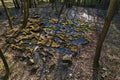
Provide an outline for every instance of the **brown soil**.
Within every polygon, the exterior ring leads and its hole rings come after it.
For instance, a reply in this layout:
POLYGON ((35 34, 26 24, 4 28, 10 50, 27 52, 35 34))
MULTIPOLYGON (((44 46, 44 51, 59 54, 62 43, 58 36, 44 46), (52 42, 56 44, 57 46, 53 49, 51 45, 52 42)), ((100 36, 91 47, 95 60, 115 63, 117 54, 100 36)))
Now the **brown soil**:
MULTIPOLYGON (((72 62, 73 62, 72 66, 65 69, 62 69, 65 67, 60 68, 61 65, 55 65, 56 66, 54 69, 54 65, 50 69, 49 65, 52 64, 55 64, 52 62, 48 62, 48 64, 46 64, 46 69, 44 72, 44 76, 43 74, 41 80, 61 80, 61 76, 62 78, 66 78, 62 80, 92 80, 92 64, 94 56, 96 44, 98 37, 99 34, 96 34, 96 32, 92 33, 94 34, 88 34, 89 36, 92 40, 93 41, 84 46, 79 47, 77 56, 72 58, 72 62), (51 72, 47 71, 49 70, 51 70, 51 72)), ((100 80, 120 80, 120 42, 120 27, 119 22, 120 17, 117 14, 114 19, 112 23, 105 41, 103 46, 102 53, 100 61, 100 80)), ((13 50, 11 48, 7 48, 7 50, 4 54, 9 65, 10 69, 10 76, 9 80, 35 80, 40 79, 41 66, 43 69, 42 62, 41 60, 41 63, 37 65, 29 63, 30 61, 26 59, 24 61, 24 56, 21 51, 13 50)), ((8 25, 7 20, 2 20, 2 18, 1 17, 0 24, 0 30, 1 30, 0 34, 2 34, 6 32, 6 28, 8 25)), ((4 53, 7 44, 5 44, 5 39, 7 39, 3 36, 1 36, 0 39, 0 47, 4 53)), ((0 58, 0 77, 2 77, 3 76, 5 72, 3 64, 0 58)), ((61 56, 57 55, 55 56, 59 57, 61 56)), ((100 27, 103 26, 101 23, 100 27)), ((101 29, 98 33, 100 33, 101 29)), ((9 30, 8 28, 7 31, 9 30)), ((103 22, 102 20, 101 22, 103 22)))

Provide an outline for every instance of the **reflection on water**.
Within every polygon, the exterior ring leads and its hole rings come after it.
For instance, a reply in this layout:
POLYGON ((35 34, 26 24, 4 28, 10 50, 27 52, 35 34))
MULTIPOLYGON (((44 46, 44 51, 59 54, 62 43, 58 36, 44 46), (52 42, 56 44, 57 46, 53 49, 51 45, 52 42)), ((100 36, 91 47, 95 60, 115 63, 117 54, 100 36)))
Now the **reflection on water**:
POLYGON ((39 33, 45 35, 46 33, 44 30, 40 30, 39 33))
POLYGON ((62 28, 62 24, 59 23, 54 25, 57 26, 55 27, 62 28))
MULTIPOLYGON (((86 32, 87 31, 82 29, 81 31, 81 27, 78 25, 81 25, 81 23, 79 23, 77 19, 72 19, 60 18, 59 22, 56 23, 57 19, 53 17, 55 16, 52 14, 49 19, 47 23, 46 21, 44 24, 43 30, 39 31, 41 32, 39 33, 44 35, 48 34, 47 36, 48 38, 50 33, 52 36, 52 38, 48 39, 48 42, 47 43, 43 43, 44 46, 42 46, 43 50, 38 48, 40 50, 36 51, 40 54, 38 55, 43 55, 43 51, 47 53, 49 53, 55 55, 52 53, 68 54, 73 54, 77 52, 77 47, 80 45, 84 45, 88 43, 89 42, 84 36, 86 32), (48 45, 49 44, 51 45, 48 45)), ((43 40, 45 40, 46 42, 47 38, 42 38, 44 39, 41 41, 45 42, 43 40)), ((42 15, 41 14, 42 18, 40 17, 42 21, 43 16, 44 17, 46 17, 42 15)), ((86 23, 87 25, 82 25, 84 26, 88 26, 88 24, 86 23)), ((48 55, 49 57, 49 54, 48 55)), ((41 56, 40 57, 41 59, 41 56)))
POLYGON ((84 45, 89 43, 88 38, 86 36, 89 31, 94 29, 90 29, 95 27, 92 24, 89 28, 89 23, 86 23, 82 21, 75 19, 69 19, 64 17, 59 19, 59 21, 55 16, 55 19, 53 13, 50 18, 47 14, 41 14, 40 19, 42 23, 39 24, 41 25, 38 25, 39 23, 36 25, 32 24, 26 28, 24 30, 23 28, 22 34, 24 34, 16 38, 16 42, 19 44, 12 44, 11 46, 16 48, 19 49, 23 49, 29 53, 34 53, 38 55, 40 57, 38 58, 48 57, 52 55, 53 57, 56 53, 63 54, 73 54, 78 52, 78 49, 77 49, 79 45, 84 45), (35 49, 34 50, 34 51, 31 50, 35 49), (94 27, 90 27, 92 26, 93 26, 94 27))
POLYGON ((76 39, 68 42, 71 44, 84 44, 88 43, 88 40, 84 38, 81 37, 81 38, 76 39))
POLYGON ((71 26, 70 25, 66 25, 65 28, 65 30, 71 30, 71 26))
POLYGON ((66 54, 73 54, 73 52, 71 50, 64 47, 59 47, 61 48, 55 48, 55 49, 57 53, 66 54))

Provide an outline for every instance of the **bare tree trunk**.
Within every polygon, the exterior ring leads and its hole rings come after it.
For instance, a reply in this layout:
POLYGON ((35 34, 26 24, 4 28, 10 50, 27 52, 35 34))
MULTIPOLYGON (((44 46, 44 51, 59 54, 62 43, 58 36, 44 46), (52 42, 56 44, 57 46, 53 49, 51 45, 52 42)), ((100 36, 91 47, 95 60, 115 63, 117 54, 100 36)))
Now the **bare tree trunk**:
POLYGON ((98 41, 97 44, 95 55, 93 65, 93 71, 94 69, 93 76, 93 80, 99 80, 96 78, 98 78, 97 74, 98 76, 99 65, 99 61, 101 53, 101 49, 104 41, 107 33, 112 19, 114 15, 116 6, 117 0, 111 0, 110 3, 108 10, 107 15, 105 19, 104 25, 102 31, 102 32, 98 41))
POLYGON ((62 14, 65 4, 65 3, 66 2, 62 3, 62 6, 59 13, 58 12, 58 17, 59 19, 61 14, 62 14))
POLYGON ((23 18, 24 18, 22 27, 20 28, 22 29, 26 27, 27 25, 27 23, 29 15, 29 0, 23 0, 23 12, 24 12, 23 16, 24 14, 23 18))
POLYGON ((10 72, 9 67, 5 58, 3 54, 1 48, 0 51, 0 56, 2 60, 5 67, 6 73, 4 77, 4 80, 8 80, 10 72))
POLYGON ((33 6, 36 8, 37 5, 36 0, 33 0, 33 6))
POLYGON ((9 13, 6 6, 5 5, 4 0, 1 0, 3 7, 4 7, 7 18, 8 18, 9 26, 12 30, 13 26, 12 28, 12 22, 10 18, 9 13))
POLYGON ((18 8, 19 10, 20 6, 19 1, 17 0, 13 0, 13 1, 15 8, 18 8))

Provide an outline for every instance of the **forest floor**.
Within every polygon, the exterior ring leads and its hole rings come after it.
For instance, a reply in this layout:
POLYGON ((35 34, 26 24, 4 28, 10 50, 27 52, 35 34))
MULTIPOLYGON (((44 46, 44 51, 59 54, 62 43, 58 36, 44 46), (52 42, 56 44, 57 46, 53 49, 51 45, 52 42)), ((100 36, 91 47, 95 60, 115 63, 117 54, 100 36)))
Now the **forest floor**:
MULTIPOLYGON (((30 15, 28 27, 24 29, 18 37, 7 39, 12 36, 12 34, 19 28, 16 26, 21 26, 21 21, 22 17, 20 17, 21 15, 19 10, 19 15, 14 9, 10 9, 11 14, 12 12, 12 17, 11 17, 14 22, 15 29, 11 30, 8 27, 7 19, 6 18, 2 11, 2 13, 0 16, 0 31, 1 29, 0 36, 0 47, 4 53, 5 56, 10 68, 10 76, 9 80, 38 80, 36 79, 43 80, 92 80, 92 74, 93 70, 92 65, 95 51, 96 43, 102 28, 104 20, 98 15, 91 15, 92 12, 96 12, 96 10, 84 8, 78 8, 77 16, 78 20, 76 25, 76 20, 72 22, 73 14, 76 12, 72 11, 68 14, 69 19, 62 21, 64 22, 57 23, 55 22, 58 21, 55 16, 52 18, 48 20, 48 16, 46 19, 46 15, 50 15, 48 14, 51 13, 51 10, 47 8, 39 9, 40 8, 34 9, 30 9, 30 15), (54 33, 53 29, 57 30, 56 25, 60 27, 61 27, 60 24, 62 24, 62 28, 59 28, 57 33, 54 33), (98 21, 94 20, 97 16, 98 17, 98 21), (71 34, 69 33, 71 32, 72 36, 70 35, 66 35, 67 33, 71 34), (56 40, 55 42, 56 38, 53 40, 54 36, 57 37, 57 41, 56 40), (31 48, 30 44, 35 44, 31 48), (52 25, 54 27, 50 27, 51 25, 50 23, 53 23, 52 25), (81 30, 84 34, 81 35, 81 30), (42 41, 41 38, 39 41, 39 37, 42 37, 42 41), (44 35, 40 35, 39 32, 43 34, 44 35), (45 41, 49 39, 51 41, 45 41), (56 42, 60 41, 60 44, 56 42), (64 45, 65 49, 62 49, 64 45), (89 16, 87 15, 88 13, 89 11, 89 16), (26 42, 24 40, 27 38, 26 42), (49 45, 53 47, 48 47, 49 45), (57 24, 54 26, 53 24, 57 24), (42 29, 40 28, 42 25, 42 29), (38 29, 39 31, 38 33, 37 31, 38 29), (6 37, 3 35, 7 35, 6 37), (26 43, 27 45, 24 44, 26 43), (70 49, 71 51, 68 50, 70 49)), ((120 80, 120 29, 120 25, 119 23, 120 19, 120 15, 116 14, 118 15, 115 15, 110 27, 110 28, 103 46, 102 53, 100 61, 100 76, 99 74, 100 80, 120 80)), ((0 77, 2 77, 3 76, 5 72, 3 64, 1 60, 0 61, 0 77)), ((66 17, 64 14, 62 17, 66 17)), ((99 13, 100 14, 103 12, 99 13)))

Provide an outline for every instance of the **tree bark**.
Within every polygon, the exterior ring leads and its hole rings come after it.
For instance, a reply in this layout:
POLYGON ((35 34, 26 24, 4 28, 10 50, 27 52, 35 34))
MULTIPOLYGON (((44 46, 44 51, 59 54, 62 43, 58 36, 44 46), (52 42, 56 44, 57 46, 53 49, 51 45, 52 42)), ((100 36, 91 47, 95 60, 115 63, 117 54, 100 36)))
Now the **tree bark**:
POLYGON ((1 48, 0 50, 0 56, 2 60, 5 67, 6 73, 4 77, 4 80, 8 80, 10 72, 8 64, 3 54, 1 48))
POLYGON ((23 19, 24 17, 23 22, 23 26, 22 24, 21 29, 25 28, 27 25, 27 23, 29 15, 29 0, 23 0, 23 14, 24 12, 23 16, 24 14, 23 19))
POLYGON ((12 22, 10 18, 9 13, 6 6, 5 5, 4 0, 1 0, 3 7, 4 7, 7 18, 8 18, 9 26, 12 30, 13 26, 12 28, 12 22))
POLYGON ((17 0, 13 0, 13 1, 15 8, 18 8, 19 10, 20 6, 19 1, 17 0))
POLYGON ((107 13, 107 15, 105 19, 104 25, 102 30, 102 34, 101 32, 100 37, 97 43, 97 45, 94 59, 93 65, 93 69, 95 73, 95 75, 93 72, 93 80, 98 80, 96 75, 98 74, 99 65, 99 61, 101 53, 102 46, 108 31, 110 26, 110 24, 114 15, 116 6, 117 0, 111 0, 110 3, 107 13), (96 76, 96 77, 95 78, 95 76, 96 76))

